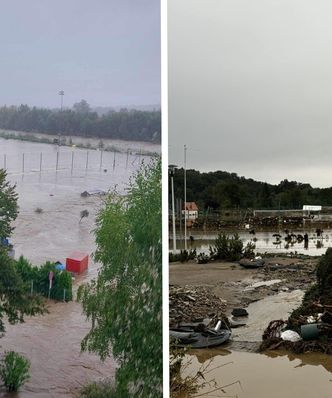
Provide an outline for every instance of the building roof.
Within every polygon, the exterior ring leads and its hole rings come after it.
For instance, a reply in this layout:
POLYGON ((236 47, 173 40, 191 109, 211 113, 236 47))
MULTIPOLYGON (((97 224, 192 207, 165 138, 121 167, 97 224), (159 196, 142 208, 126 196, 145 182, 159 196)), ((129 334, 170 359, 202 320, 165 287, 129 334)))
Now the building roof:
POLYGON ((195 202, 186 202, 185 210, 192 211, 198 211, 198 207, 195 202))

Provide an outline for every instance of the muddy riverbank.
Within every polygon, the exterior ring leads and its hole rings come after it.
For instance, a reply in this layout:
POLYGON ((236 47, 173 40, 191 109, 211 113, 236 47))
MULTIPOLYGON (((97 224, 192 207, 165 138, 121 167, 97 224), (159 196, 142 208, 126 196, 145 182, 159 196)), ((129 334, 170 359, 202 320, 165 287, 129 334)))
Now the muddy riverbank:
MULTIPOLYGON (((198 264, 194 262, 182 263, 171 263, 169 266, 169 280, 170 284, 183 286, 187 285, 208 287, 213 293, 222 299, 227 301, 227 311, 229 315, 233 307, 243 306, 246 307, 251 303, 261 300, 269 296, 273 296, 279 293, 290 293, 295 290, 304 290, 311 286, 315 279, 315 270, 317 263, 317 259, 305 258, 306 259, 274 256, 266 259, 266 267, 259 269, 247 269, 241 266, 237 263, 229 262, 213 262, 206 264, 198 264), (275 283, 268 283, 273 280, 275 283)), ((297 301, 300 303, 301 297, 297 301)))

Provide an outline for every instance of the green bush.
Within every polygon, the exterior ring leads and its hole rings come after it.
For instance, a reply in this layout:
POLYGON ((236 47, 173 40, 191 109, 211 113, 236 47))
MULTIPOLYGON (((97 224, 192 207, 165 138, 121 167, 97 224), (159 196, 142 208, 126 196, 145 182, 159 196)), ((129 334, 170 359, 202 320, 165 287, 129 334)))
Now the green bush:
POLYGON ((114 386, 109 383, 105 382, 94 382, 84 387, 81 391, 81 397, 84 398, 120 398, 120 396, 116 393, 115 388, 114 386))
POLYGON ((190 261, 188 260, 192 260, 196 259, 197 253, 196 254, 196 249, 192 250, 189 251, 189 252, 186 250, 181 250, 180 253, 175 253, 174 255, 171 251, 169 254, 169 262, 174 262, 179 261, 182 263, 190 261))
POLYGON ((47 262, 40 267, 32 266, 30 262, 22 256, 16 261, 16 268, 25 283, 27 289, 31 289, 31 281, 33 281, 33 291, 46 297, 48 297, 49 291, 49 273, 52 271, 54 275, 52 287, 49 297, 55 300, 62 301, 64 297, 64 288, 65 290, 65 301, 72 301, 72 278, 69 272, 56 269, 56 263, 47 262))
POLYGON ((244 249, 243 253, 243 257, 248 258, 250 259, 255 257, 255 253, 254 251, 256 247, 254 243, 250 242, 248 242, 244 249))
POLYGON ((9 392, 17 391, 29 378, 29 374, 30 364, 28 360, 24 357, 13 351, 5 352, 5 355, 0 364, 0 376, 2 380, 4 385, 9 392))
POLYGON ((240 238, 238 234, 234 234, 231 238, 230 236, 224 233, 219 233, 218 237, 216 238, 214 247, 210 247, 210 254, 211 258, 215 259, 219 259, 231 261, 236 261, 240 260, 243 255, 243 243, 240 238))
POLYGON ((327 248, 325 255, 321 256, 318 264, 317 271, 317 281, 320 295, 324 297, 324 299, 328 301, 332 301, 332 248, 327 248))

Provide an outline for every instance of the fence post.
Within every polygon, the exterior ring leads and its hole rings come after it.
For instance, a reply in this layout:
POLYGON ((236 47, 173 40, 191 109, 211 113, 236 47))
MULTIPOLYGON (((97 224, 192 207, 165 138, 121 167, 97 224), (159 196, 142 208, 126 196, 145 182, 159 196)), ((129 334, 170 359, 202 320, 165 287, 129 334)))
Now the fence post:
POLYGON ((72 151, 71 167, 71 174, 73 172, 74 164, 74 151, 72 151))
POLYGON ((116 153, 114 150, 114 154, 113 165, 113 171, 115 168, 115 161, 116 153))
POLYGON ((100 170, 102 167, 103 153, 103 149, 101 149, 100 162, 100 170))
POLYGON ((22 171, 24 174, 25 168, 25 156, 23 152, 22 157, 22 171))
POLYGON ((4 170, 6 170, 6 154, 4 154, 4 170))
POLYGON ((40 154, 40 173, 42 170, 42 151, 40 154))
POLYGON ((57 151, 56 156, 56 171, 58 171, 58 167, 59 157, 59 151, 57 151))
POLYGON ((129 148, 127 151, 126 165, 126 170, 128 168, 128 164, 129 154, 129 148))
POLYGON ((86 162, 86 169, 88 169, 88 163, 89 155, 89 151, 87 151, 86 162))

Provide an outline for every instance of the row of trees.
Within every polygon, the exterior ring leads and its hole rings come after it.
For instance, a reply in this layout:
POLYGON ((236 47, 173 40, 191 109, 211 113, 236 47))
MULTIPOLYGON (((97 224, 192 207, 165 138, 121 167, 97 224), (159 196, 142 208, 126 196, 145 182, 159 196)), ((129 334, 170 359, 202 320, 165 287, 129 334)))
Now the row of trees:
MULTIPOLYGON (((200 209, 204 209, 211 208, 217 210, 229 208, 238 208, 285 209, 289 208, 296 209, 302 208, 303 204, 321 205, 326 206, 332 205, 332 188, 314 188, 309 184, 301 183, 294 181, 283 180, 278 185, 274 185, 239 176, 235 173, 221 171, 202 173, 195 170, 187 170, 187 201, 194 201, 198 204, 200 209)), ((174 178, 175 197, 184 197, 183 188, 183 168, 176 171, 174 178)))
POLYGON ((110 138, 114 139, 142 141, 159 143, 161 140, 161 111, 143 111, 123 109, 119 111, 110 111, 106 114, 100 115, 92 110, 88 103, 84 99, 80 102, 75 104, 72 109, 56 110, 33 107, 32 108, 27 105, 13 106, 5 106, 0 108, 0 128, 11 130, 50 134, 59 134, 89 137, 110 138))

